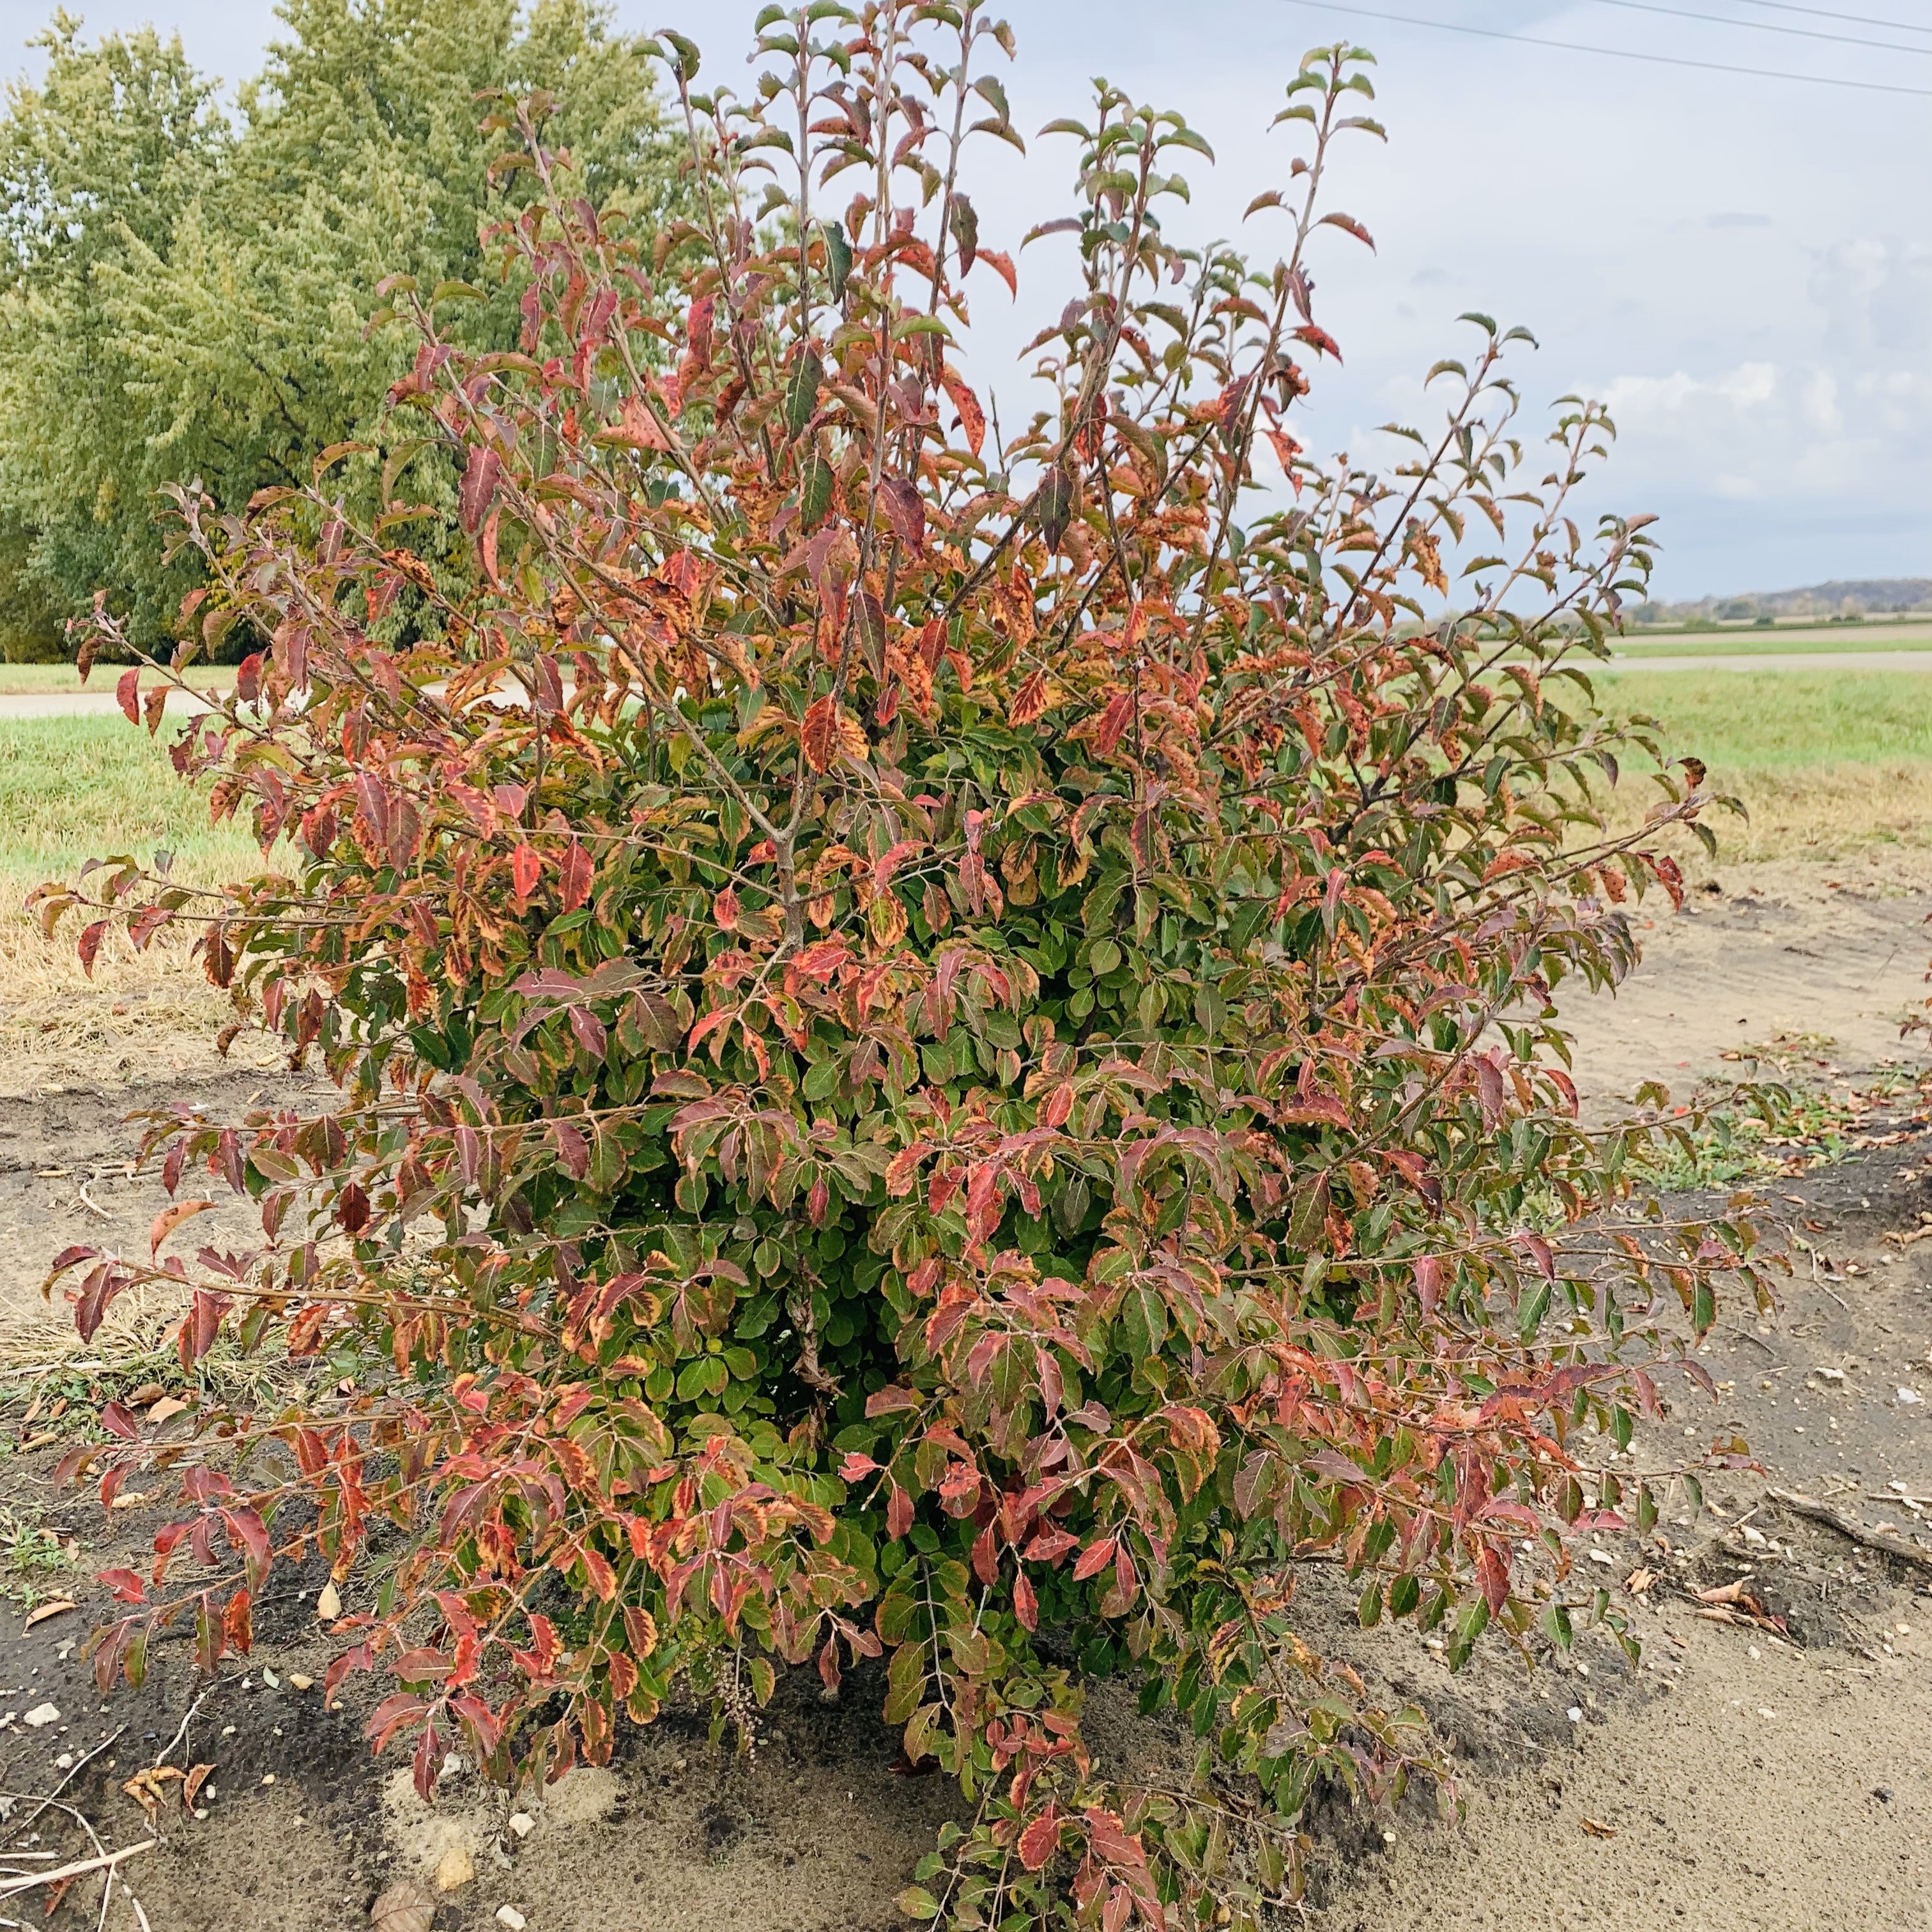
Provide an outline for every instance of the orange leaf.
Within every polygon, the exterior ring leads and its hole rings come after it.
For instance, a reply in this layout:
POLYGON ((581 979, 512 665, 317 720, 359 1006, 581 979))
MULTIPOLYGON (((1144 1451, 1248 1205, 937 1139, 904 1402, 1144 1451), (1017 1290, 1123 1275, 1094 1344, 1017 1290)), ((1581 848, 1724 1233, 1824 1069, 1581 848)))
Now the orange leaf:
POLYGON ((960 424, 973 455, 978 457, 983 445, 986 424, 985 413, 975 394, 956 370, 947 366, 942 370, 941 382, 958 416, 960 424))
POLYGON ((828 694, 815 700, 806 712, 801 735, 802 748, 808 764, 814 772, 822 773, 828 770, 838 748, 837 707, 834 699, 828 694))
POLYGON ((1013 298, 1017 298, 1017 284, 1016 272, 1010 256, 1004 252, 982 248, 977 250, 976 260, 991 266, 1006 283, 1013 298))
POLYGON ((215 1206, 212 1200, 201 1198, 172 1204, 157 1214, 151 1227, 151 1256, 158 1255, 159 1248, 172 1232, 185 1221, 215 1206))

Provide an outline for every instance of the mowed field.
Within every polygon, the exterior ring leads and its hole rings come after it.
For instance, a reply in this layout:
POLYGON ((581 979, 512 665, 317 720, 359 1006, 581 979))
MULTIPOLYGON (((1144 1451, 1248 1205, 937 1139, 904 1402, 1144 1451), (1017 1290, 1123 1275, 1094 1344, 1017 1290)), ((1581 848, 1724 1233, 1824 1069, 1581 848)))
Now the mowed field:
MULTIPOLYGON (((1866 846, 1932 844, 1932 681, 1920 672, 1775 669, 1736 670, 1647 671, 1636 668, 1608 669, 1595 679, 1600 700, 1609 709, 1658 719, 1673 755, 1695 755, 1708 767, 1707 790, 1739 800, 1748 817, 1715 812, 1708 818, 1727 861, 1804 857, 1838 860, 1866 846)), ((1660 796, 1640 766, 1628 770, 1612 808, 1615 823, 1639 818, 1660 796)))

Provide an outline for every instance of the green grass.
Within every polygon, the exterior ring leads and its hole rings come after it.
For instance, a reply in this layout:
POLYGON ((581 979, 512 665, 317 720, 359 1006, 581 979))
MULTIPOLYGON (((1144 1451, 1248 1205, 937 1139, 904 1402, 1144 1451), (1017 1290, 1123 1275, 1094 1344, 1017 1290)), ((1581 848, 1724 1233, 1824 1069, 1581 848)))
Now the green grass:
MULTIPOLYGON (((1700 758, 1708 768, 1708 791, 1742 800, 1748 818, 1719 811, 1705 814, 1726 862, 1796 857, 1837 860, 1874 844, 1918 846, 1932 843, 1932 680, 1918 672, 1738 670, 1654 672, 1613 668, 1593 674, 1599 703, 1612 712, 1645 713, 1661 720, 1670 754, 1700 758)), ((1644 778, 1645 760, 1630 758, 1608 808, 1613 830, 1630 830, 1661 796, 1644 778)), ((1666 842, 1680 859, 1703 864, 1702 850, 1688 834, 1671 833, 1666 842)))
POLYGON ((247 831, 231 824, 211 828, 205 790, 182 782, 168 760, 166 728, 158 740, 117 716, 0 719, 0 876, 31 886, 44 879, 70 875, 87 857, 131 853, 148 862, 158 847, 174 852, 177 872, 200 879, 239 876, 260 866, 259 854, 247 831))
POLYGON ((1676 748, 1700 757, 1714 770, 1783 770, 1847 762, 1876 764, 1932 759, 1932 688, 1921 673, 1854 670, 1768 672, 1762 677, 1734 671, 1662 673, 1610 669, 1594 677, 1600 700, 1618 709, 1645 712, 1666 720, 1676 748))
POLYGON ((0 1595, 26 1612, 65 1593, 62 1586, 74 1576, 76 1568, 59 1538, 44 1524, 44 1511, 38 1505, 0 1505, 0 1595))

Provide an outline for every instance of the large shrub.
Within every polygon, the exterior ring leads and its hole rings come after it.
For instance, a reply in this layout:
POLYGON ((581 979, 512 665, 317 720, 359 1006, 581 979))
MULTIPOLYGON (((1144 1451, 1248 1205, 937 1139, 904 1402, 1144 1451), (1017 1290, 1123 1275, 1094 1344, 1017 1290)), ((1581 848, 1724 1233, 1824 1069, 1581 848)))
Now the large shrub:
MULTIPOLYGON (((1175 246, 1160 220, 1203 139, 1104 87, 1072 143, 1079 276, 1036 350, 1047 405, 1000 443, 964 356, 969 298, 1004 302, 1015 274, 958 187, 964 140, 1016 137, 988 58, 1009 45, 975 2, 841 8, 765 14, 754 99, 696 92, 696 51, 667 35, 702 218, 651 237, 583 200, 532 110, 508 108, 542 192, 498 242, 530 290, 518 349, 476 356, 451 344, 460 290, 392 289, 422 346, 393 403, 460 467, 477 588, 440 608, 440 640, 398 654, 370 631, 412 586, 407 470, 366 524, 322 480, 224 518, 185 495, 183 524, 212 578, 170 670, 122 687, 152 727, 207 640, 241 622, 272 642, 176 753, 289 867, 208 899, 126 859, 43 904, 136 931, 197 920, 210 974, 342 1090, 325 1112, 158 1124, 171 1187, 203 1170, 260 1200, 260 1248, 159 1261, 70 1251, 83 1330, 131 1282, 181 1282, 184 1364, 224 1331, 316 1366, 307 1403, 275 1415, 202 1410, 157 1442, 110 1409, 104 1490, 156 1454, 184 1472, 184 1507, 97 1654, 102 1678, 140 1672, 154 1623, 194 1614, 205 1665, 249 1642, 249 1604, 278 1562, 320 1555, 352 1605, 329 1682, 386 1674, 370 1736, 410 1742, 424 1792, 458 1733, 496 1774, 603 1758, 682 1682, 748 1737, 781 1666, 887 1654, 888 1717, 976 1802, 903 1902, 958 1924, 1238 1922, 1295 1876, 1294 1822, 1318 1779, 1386 1794, 1426 1750, 1414 1714, 1376 1713, 1294 1634, 1299 1568, 1341 1565, 1362 1615, 1530 1643, 1607 1604, 1569 1576, 1568 1532, 1655 1508, 1602 1465, 1747 1234, 1618 1221, 1628 1140, 1580 1126, 1552 994, 1616 981, 1635 957, 1622 902, 1675 870, 1640 837, 1606 840, 1588 802, 1629 735, 1594 712, 1585 673, 1648 562, 1636 524, 1578 528, 1568 506, 1610 428, 1599 408, 1566 403, 1541 446, 1520 441, 1502 332, 1478 316, 1471 358, 1437 365, 1448 416, 1391 479, 1309 458, 1292 424, 1328 338, 1312 312, 1309 251, 1366 238, 1321 199, 1334 142, 1374 128, 1360 52, 1321 50, 1287 83, 1290 188, 1255 203, 1288 237, 1276 266, 1175 246), (1152 1789, 1107 1783, 1081 1742, 1082 1683, 1124 1672, 1202 1739, 1198 1774, 1152 1789)), ((1666 778, 1659 822, 1694 815, 1696 795, 1666 778)), ((156 1223, 156 1253, 201 1203, 184 1197, 156 1223)))

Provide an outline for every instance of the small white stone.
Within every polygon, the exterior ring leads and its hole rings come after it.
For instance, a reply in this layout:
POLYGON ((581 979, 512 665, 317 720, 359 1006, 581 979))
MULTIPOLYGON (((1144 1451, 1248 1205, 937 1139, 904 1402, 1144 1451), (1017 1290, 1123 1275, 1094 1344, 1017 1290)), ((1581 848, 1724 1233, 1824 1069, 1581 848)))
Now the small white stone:
POLYGON ((1566 1714, 1569 1721, 1574 1724, 1580 1724, 1582 1720, 1583 1713, 1580 1706, 1573 1706, 1568 1708, 1566 1714))
POLYGON ((42 1728, 60 1721, 61 1714, 57 1707, 51 1702, 45 1702, 26 1713, 22 1721, 30 1728, 42 1728))
POLYGON ((264 1774, 261 1781, 264 1786, 273 1785, 276 1781, 275 1774, 264 1774))
POLYGON ((71 1752, 62 1752, 53 1760, 56 1768, 64 1770, 70 1768, 74 1761, 71 1752))
POLYGON ((534 1828, 535 1820, 528 1814, 520 1811, 511 1815, 507 1822, 508 1830, 520 1840, 526 1838, 534 1828))
POLYGON ((525 1916, 513 1906, 506 1904, 500 1907, 494 1916, 497 1922, 506 1928, 506 1932, 523 1932, 527 1922, 525 1916))
POLYGON ((1910 1406, 1919 1404, 1924 1400, 1915 1389, 1901 1386, 1897 1391, 1898 1399, 1901 1404, 1910 1406))

